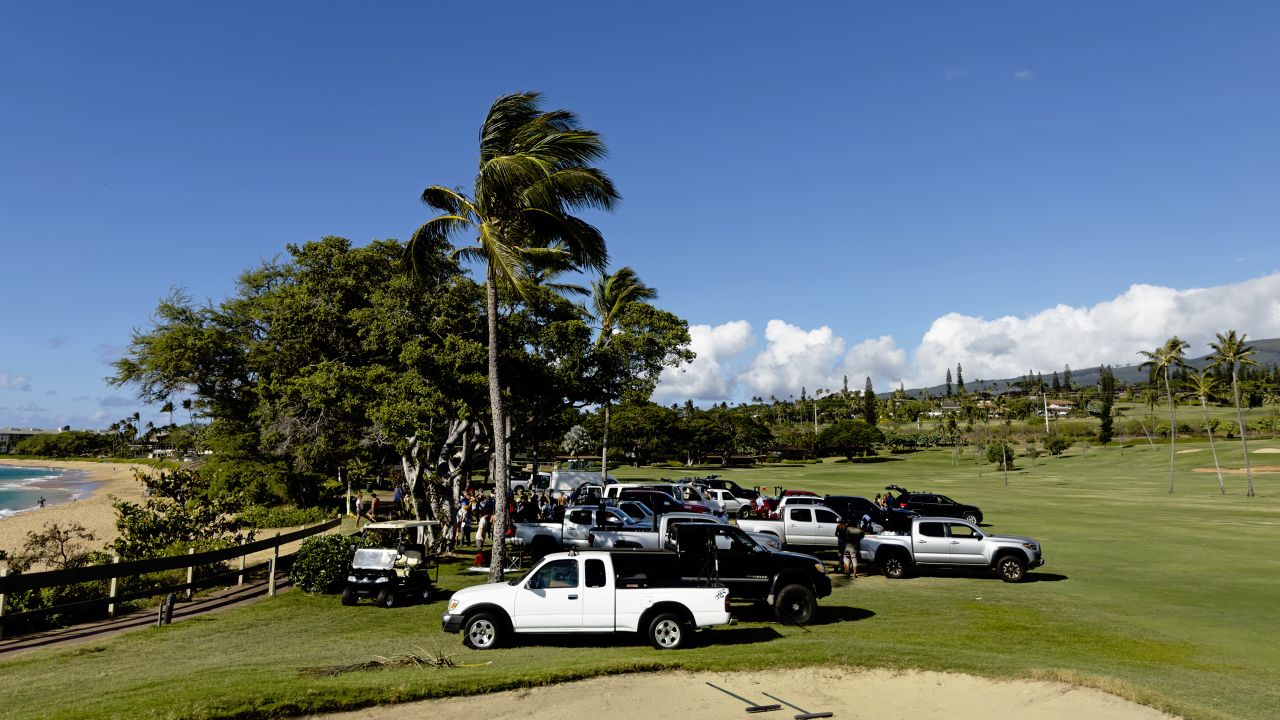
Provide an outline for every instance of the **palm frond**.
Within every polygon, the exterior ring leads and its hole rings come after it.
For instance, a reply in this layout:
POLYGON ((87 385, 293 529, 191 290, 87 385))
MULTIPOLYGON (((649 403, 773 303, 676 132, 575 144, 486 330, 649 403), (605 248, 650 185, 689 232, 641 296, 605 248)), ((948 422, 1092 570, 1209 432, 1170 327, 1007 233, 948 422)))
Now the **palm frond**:
POLYGON ((464 216, 473 214, 470 202, 461 192, 441 186, 435 185, 425 188, 421 196, 421 201, 427 205, 446 214, 464 216))
POLYGON ((569 254, 575 267, 590 269, 601 273, 608 265, 608 252, 604 238, 597 228, 575 216, 551 212, 536 208, 526 208, 523 212, 523 216, 539 236, 548 240, 550 246, 558 247, 569 254))

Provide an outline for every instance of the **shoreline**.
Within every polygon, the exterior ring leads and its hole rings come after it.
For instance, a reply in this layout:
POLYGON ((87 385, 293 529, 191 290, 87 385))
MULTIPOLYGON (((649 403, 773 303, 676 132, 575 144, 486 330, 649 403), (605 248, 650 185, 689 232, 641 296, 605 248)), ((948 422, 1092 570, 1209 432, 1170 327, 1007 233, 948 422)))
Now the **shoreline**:
POLYGON ((28 509, 0 518, 0 549, 12 554, 21 549, 29 532, 39 532, 49 524, 67 525, 79 524, 94 535, 93 547, 97 549, 117 536, 112 498, 141 503, 144 498, 143 486, 134 480, 133 469, 148 471, 155 469, 145 465, 54 460, 16 460, 0 459, 0 465, 15 467, 64 470, 66 475, 40 482, 36 487, 64 490, 71 494, 66 501, 28 509))

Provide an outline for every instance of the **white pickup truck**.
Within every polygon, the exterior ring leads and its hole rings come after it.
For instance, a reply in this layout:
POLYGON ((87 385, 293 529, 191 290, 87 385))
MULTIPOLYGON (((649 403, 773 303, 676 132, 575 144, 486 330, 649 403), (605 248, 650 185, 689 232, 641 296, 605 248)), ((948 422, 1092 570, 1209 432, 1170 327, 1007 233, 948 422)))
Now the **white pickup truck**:
POLYGON ((677 556, 673 553, 624 551, 573 552, 550 554, 519 580, 468 587, 454 593, 441 620, 445 632, 462 632, 465 645, 482 651, 502 645, 511 633, 593 633, 642 632, 657 649, 675 649, 688 644, 695 629, 731 623, 727 588, 716 584, 692 585, 681 582, 677 556))
POLYGON ((819 505, 798 505, 784 507, 782 519, 758 519, 738 518, 737 526, 750 533, 758 533, 776 536, 786 547, 835 548, 839 545, 835 527, 840 521, 840 516, 829 508, 819 505))
POLYGON ((1024 579, 1026 571, 1043 565, 1044 559, 1039 541, 1023 536, 988 534, 972 523, 952 517, 914 517, 910 534, 902 535, 885 534, 864 536, 860 544, 860 557, 877 565, 887 578, 903 578, 917 567, 988 568, 1006 582, 1018 582, 1024 579))

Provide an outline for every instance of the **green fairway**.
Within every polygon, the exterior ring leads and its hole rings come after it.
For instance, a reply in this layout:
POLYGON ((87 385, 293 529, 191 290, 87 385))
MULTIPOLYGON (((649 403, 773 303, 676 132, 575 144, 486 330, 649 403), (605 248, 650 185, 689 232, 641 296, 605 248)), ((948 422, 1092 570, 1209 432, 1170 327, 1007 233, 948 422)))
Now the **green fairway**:
MULTIPOLYGON (((1244 475, 1225 475, 1228 495, 1220 495, 1207 443, 1179 443, 1177 493, 1168 493, 1168 446, 1076 449, 1060 457, 1017 460, 1018 470, 1007 476, 967 454, 936 450, 852 464, 841 462, 720 472, 744 485, 780 485, 829 493, 873 495, 891 481, 913 490, 935 490, 981 507, 991 531, 1033 535, 1043 543, 1047 562, 1023 584, 1009 585, 984 575, 941 574, 894 581, 877 576, 849 581, 836 576, 833 596, 822 600, 818 623, 805 628, 779 626, 745 605, 738 626, 704 632, 694 649, 662 653, 629 636, 523 639, 516 647, 478 654, 439 628, 444 602, 391 609, 341 606, 336 596, 310 596, 294 591, 246 608, 65 650, 39 652, 0 664, 3 716, 17 718, 148 717, 268 717, 547 683, 598 674, 675 667, 722 670, 815 665, 866 666, 960 671, 994 677, 1050 678, 1094 686, 1188 718, 1271 718, 1280 706, 1280 653, 1274 616, 1280 605, 1280 473, 1256 473, 1257 497, 1246 499, 1244 475), (414 651, 449 656, 460 668, 367 670, 326 678, 310 671, 414 651)), ((448 590, 479 581, 457 565, 443 571, 440 583, 448 590)), ((1223 467, 1243 466, 1239 443, 1218 443, 1223 467)), ((621 478, 677 477, 681 471, 619 469, 621 478)), ((1280 454, 1252 453, 1254 466, 1280 465, 1280 454)), ((1276 441, 1251 441, 1253 451, 1280 446, 1276 441)))

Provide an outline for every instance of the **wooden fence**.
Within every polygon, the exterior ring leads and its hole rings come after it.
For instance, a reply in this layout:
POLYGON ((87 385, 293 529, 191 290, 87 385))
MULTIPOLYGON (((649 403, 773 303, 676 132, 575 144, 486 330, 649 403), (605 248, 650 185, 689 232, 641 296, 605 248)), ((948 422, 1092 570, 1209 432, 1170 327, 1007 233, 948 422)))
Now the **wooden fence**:
POLYGON ((274 595, 279 546, 327 531, 340 525, 341 518, 335 519, 284 534, 219 550, 138 561, 121 562, 71 569, 9 575, 8 568, 0 569, 0 637, 4 635, 5 624, 54 612, 82 611, 106 607, 108 616, 114 617, 118 603, 184 591, 190 596, 198 585, 210 586, 237 576, 236 584, 243 584, 244 575, 264 567, 268 569, 269 595, 274 595), (110 588, 107 597, 67 603, 18 613, 5 614, 5 597, 10 593, 110 579, 110 588), (187 569, 187 579, 185 583, 124 594, 117 593, 120 578, 183 568, 187 569), (195 580, 196 567, 240 558, 239 569, 195 580), (272 549, 273 555, 267 560, 246 568, 245 556, 272 549))

